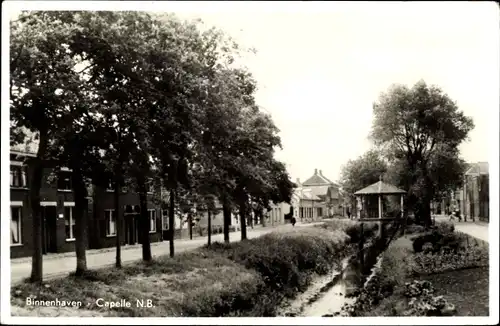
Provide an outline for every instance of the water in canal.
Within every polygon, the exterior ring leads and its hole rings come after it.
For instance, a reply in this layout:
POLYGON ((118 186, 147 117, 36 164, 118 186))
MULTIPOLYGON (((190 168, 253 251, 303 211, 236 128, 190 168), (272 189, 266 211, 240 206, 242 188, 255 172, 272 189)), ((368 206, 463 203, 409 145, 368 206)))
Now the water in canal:
POLYGON ((352 303, 355 299, 354 295, 357 290, 367 284, 373 276, 376 270, 380 267, 381 257, 378 253, 373 250, 369 250, 364 256, 362 260, 358 258, 352 257, 345 259, 342 263, 341 271, 333 271, 327 275, 315 278, 312 283, 305 292, 301 293, 293 300, 285 303, 278 311, 278 316, 325 317, 336 316, 345 316, 341 308, 347 303, 352 303))

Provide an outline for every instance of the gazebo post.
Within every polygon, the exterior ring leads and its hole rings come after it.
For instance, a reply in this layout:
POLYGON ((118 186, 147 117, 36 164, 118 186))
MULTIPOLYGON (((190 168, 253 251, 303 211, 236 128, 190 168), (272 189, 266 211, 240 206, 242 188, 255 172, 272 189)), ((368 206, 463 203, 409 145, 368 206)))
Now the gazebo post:
POLYGON ((403 218, 404 214, 404 199, 403 199, 404 197, 403 196, 405 195, 401 194, 400 204, 401 206, 401 218, 403 218))
POLYGON ((381 222, 382 216, 382 196, 380 193, 378 196, 378 206, 379 224, 379 236, 382 237, 382 220, 381 222))

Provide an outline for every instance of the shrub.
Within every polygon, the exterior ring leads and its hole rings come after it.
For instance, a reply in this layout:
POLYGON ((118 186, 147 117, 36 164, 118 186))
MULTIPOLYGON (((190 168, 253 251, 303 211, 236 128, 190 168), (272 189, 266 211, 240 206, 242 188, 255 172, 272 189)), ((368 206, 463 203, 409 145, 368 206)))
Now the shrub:
POLYGON ((405 293, 404 291, 405 296, 409 297, 410 298, 417 297, 423 295, 428 295, 433 293, 434 289, 429 281, 425 280, 423 281, 415 280, 412 282, 407 282, 405 285, 405 293))
POLYGON ((242 264, 247 268, 256 270, 262 277, 264 282, 268 288, 274 291, 281 292, 286 296, 291 296, 298 291, 304 290, 309 283, 311 273, 325 274, 332 268, 335 263, 339 264, 342 258, 349 253, 345 243, 348 237, 340 232, 331 232, 316 228, 305 229, 284 232, 275 232, 250 240, 229 244, 214 243, 210 249, 225 252, 230 259, 242 264))
POLYGON ((453 223, 448 221, 439 221, 441 222, 436 222, 435 225, 434 229, 437 230, 438 233, 442 235, 453 233, 455 229, 453 223))
POLYGON ((437 253, 430 252, 426 253, 417 253, 411 256, 408 261, 408 265, 413 275, 422 274, 432 274, 468 268, 488 266, 489 264, 489 254, 488 249, 480 246, 470 246, 466 248, 453 253, 453 251, 437 253))
POLYGON ((421 233, 425 231, 425 229, 424 227, 420 225, 412 224, 413 225, 408 225, 405 229, 405 234, 414 234, 421 233))
MULTIPOLYGON (((358 243, 361 238, 361 223, 359 222, 347 219, 339 219, 337 220, 327 221, 317 227, 333 231, 339 231, 344 233, 348 235, 350 239, 349 242, 352 243, 358 243)), ((365 240, 373 237, 378 231, 378 223, 374 222, 363 222, 363 236, 365 240)))
POLYGON ((416 253, 422 252, 424 244, 429 243, 433 245, 437 244, 441 239, 442 237, 443 236, 436 232, 431 232, 433 233, 428 233, 414 238, 413 243, 413 251, 416 253))
POLYGON ((434 249, 434 247, 432 243, 431 242, 427 242, 426 244, 425 242, 422 248, 422 250, 424 253, 428 253, 433 251, 434 249))
POLYGON ((272 306, 268 305, 269 309, 261 304, 262 298, 258 296, 265 291, 265 287, 260 278, 250 278, 242 280, 236 276, 234 279, 227 282, 222 286, 216 283, 209 284, 205 287, 196 289, 196 291, 190 291, 184 296, 183 305, 183 311, 185 316, 210 316, 217 317, 226 316, 231 313, 238 315, 244 312, 257 316, 262 313, 263 315, 268 314, 272 306))
POLYGON ((428 291, 421 294, 420 296, 412 297, 409 302, 409 307, 410 309, 405 312, 404 311, 404 315, 411 316, 452 316, 456 311, 456 310, 453 304, 448 303, 446 299, 442 296, 433 296, 431 293, 434 291, 428 291))

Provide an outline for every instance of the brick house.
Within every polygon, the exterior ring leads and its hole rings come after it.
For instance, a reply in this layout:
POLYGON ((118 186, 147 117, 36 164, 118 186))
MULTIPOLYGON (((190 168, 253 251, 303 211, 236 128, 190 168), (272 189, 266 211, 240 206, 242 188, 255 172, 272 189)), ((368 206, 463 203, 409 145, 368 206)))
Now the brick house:
MULTIPOLYGON (((57 170, 55 182, 50 182, 51 169, 45 169, 43 174, 41 191, 42 225, 42 250, 44 254, 74 251, 75 231, 75 223, 73 212, 75 205, 69 169, 57 170)), ((32 219, 29 208, 28 187, 30 176, 27 169, 28 159, 35 156, 35 149, 24 147, 22 149, 16 148, 11 148, 10 155, 10 176, 11 258, 31 256, 33 250, 32 233, 32 219)), ((116 219, 117 215, 114 209, 114 190, 90 186, 87 209, 88 219, 88 249, 96 249, 116 246, 116 219)), ((139 243, 138 222, 140 208, 138 195, 130 192, 122 192, 121 199, 122 207, 118 213, 123 217, 123 232, 121 236, 123 245, 139 243)), ((148 198, 148 214, 150 222, 150 242, 156 242, 163 240, 160 206, 152 199, 155 189, 151 188, 148 198)))

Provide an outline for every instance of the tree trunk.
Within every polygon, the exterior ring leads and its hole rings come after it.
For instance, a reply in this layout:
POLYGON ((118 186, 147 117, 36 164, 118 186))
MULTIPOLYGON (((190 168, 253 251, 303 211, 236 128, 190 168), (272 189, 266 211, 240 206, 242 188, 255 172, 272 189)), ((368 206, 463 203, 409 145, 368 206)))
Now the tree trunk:
POLYGON ((86 212, 87 212, 87 189, 82 174, 81 170, 77 168, 73 168, 72 176, 72 180, 75 199, 75 211, 73 212, 75 219, 75 248, 77 263, 75 276, 81 276, 86 272, 87 268, 86 252, 87 244, 87 224, 88 220, 86 212))
POLYGON ((252 229, 254 228, 254 213, 252 208, 251 208, 248 215, 247 216, 248 219, 250 223, 249 223, 252 229))
POLYGON ((151 247, 150 242, 149 233, 150 229, 150 225, 149 216, 147 208, 147 189, 145 180, 142 178, 140 178, 139 183, 139 190, 140 214, 140 220, 139 224, 141 237, 143 261, 148 262, 152 261, 151 247))
POLYGON ((211 231, 212 225, 211 221, 212 217, 211 216, 211 212, 209 208, 208 210, 207 227, 208 242, 208 246, 212 245, 211 244, 211 231))
POLYGON ((43 249, 42 236, 42 218, 40 202, 40 190, 42 181, 43 167, 41 160, 37 156, 32 162, 28 168, 32 171, 29 174, 31 178, 29 189, 29 199, 31 210, 33 225, 33 240, 32 268, 30 281, 40 283, 43 281, 43 254, 42 247, 43 249))
POLYGON ((247 238, 246 222, 247 218, 246 215, 247 205, 245 197, 244 199, 240 200, 240 213, 241 233, 241 240, 246 240, 247 238))
POLYGON ((229 228, 231 220, 231 209, 226 201, 223 204, 223 223, 224 241, 225 243, 229 243, 230 241, 229 228))
POLYGON ((175 229, 174 231, 175 226, 174 222, 175 214, 175 190, 171 188, 170 193, 169 216, 169 241, 170 257, 174 257, 174 241, 175 229))
POLYGON ((120 202, 121 180, 122 180, 121 169, 118 168, 115 173, 114 197, 114 203, 116 223, 116 261, 115 265, 118 269, 122 267, 121 256, 121 245, 122 223, 122 214, 120 214, 120 202))
POLYGON ((190 212, 188 216, 189 230, 189 236, 191 241, 193 238, 193 227, 192 223, 193 223, 192 215, 190 212))
POLYGON ((28 179, 29 185, 29 203, 31 210, 33 225, 33 243, 32 266, 30 281, 33 282, 42 283, 43 279, 43 252, 42 229, 42 225, 43 225, 40 202, 40 192, 42 181, 44 165, 44 161, 48 143, 48 138, 46 133, 40 131, 39 145, 37 155, 30 163, 28 168, 32 171, 28 179))

